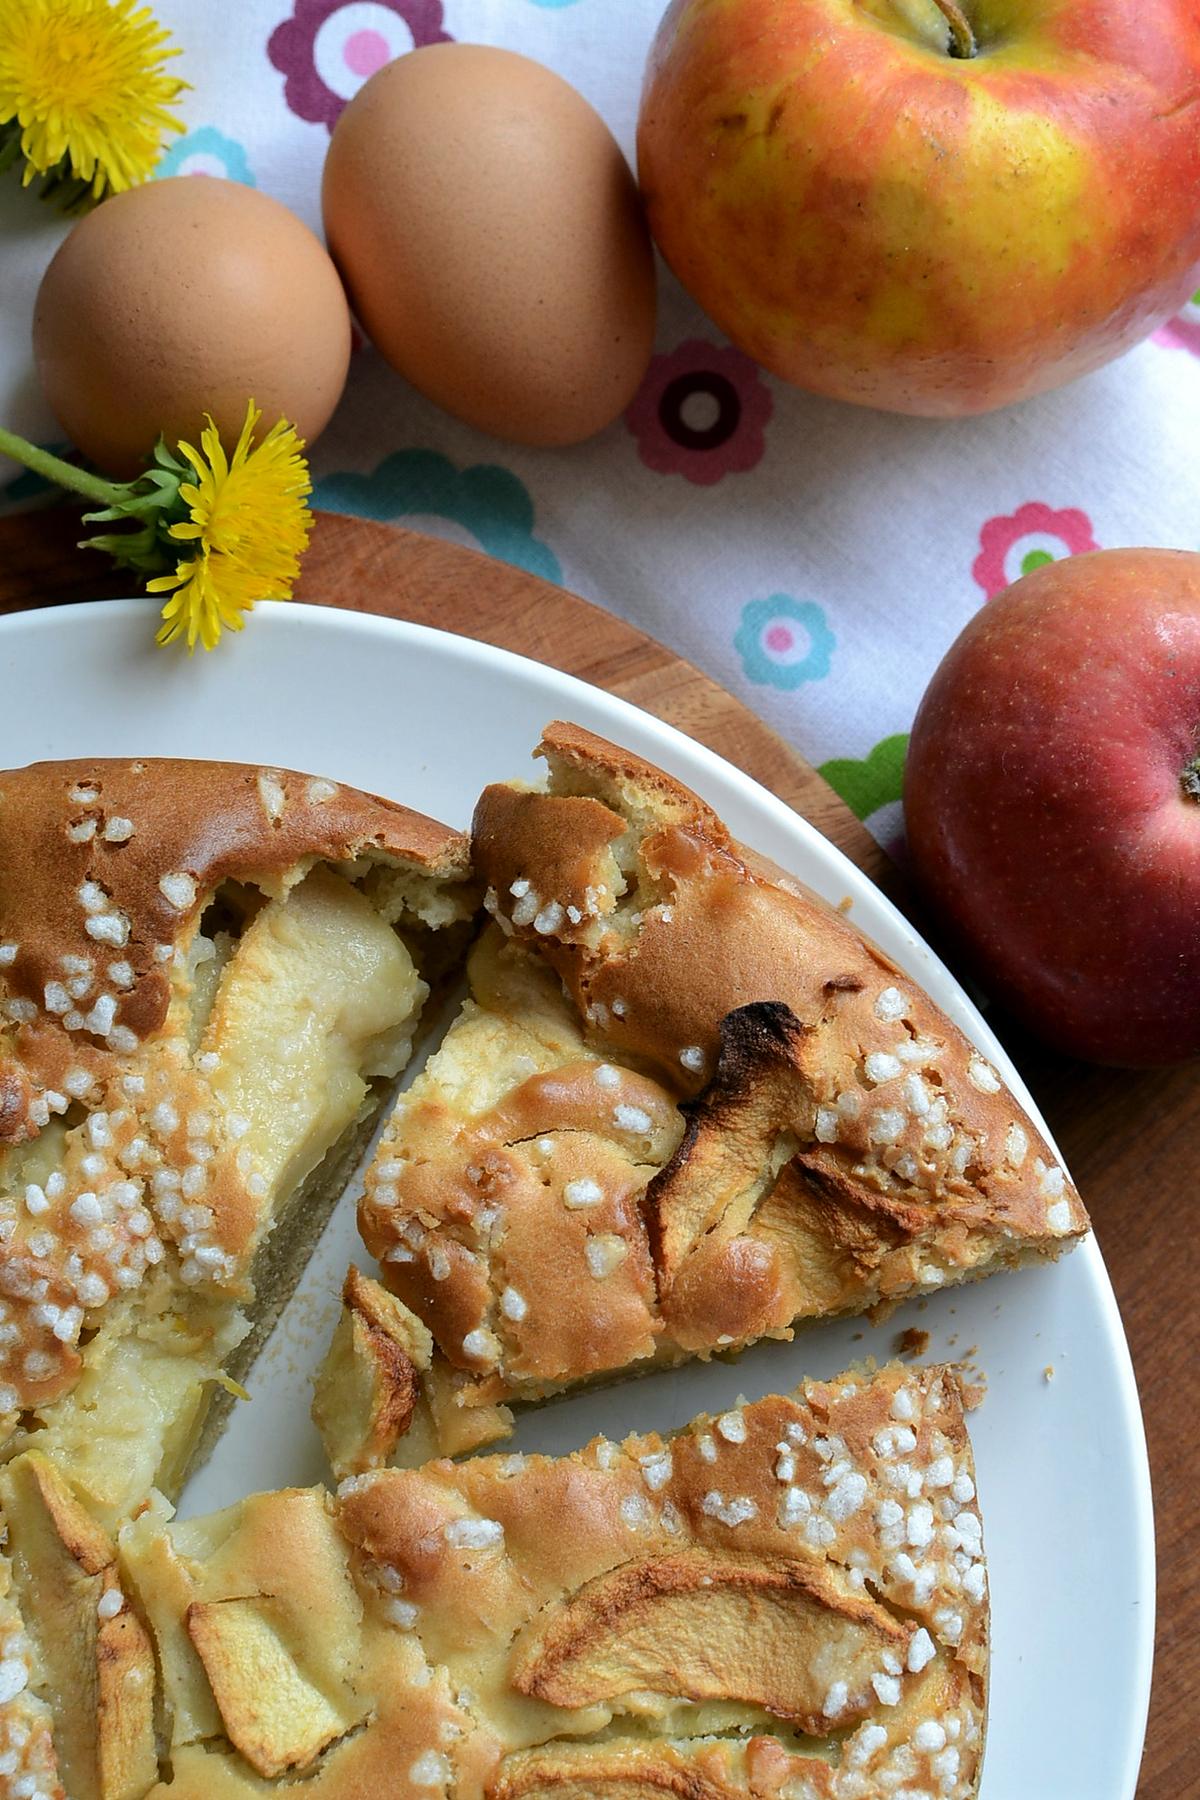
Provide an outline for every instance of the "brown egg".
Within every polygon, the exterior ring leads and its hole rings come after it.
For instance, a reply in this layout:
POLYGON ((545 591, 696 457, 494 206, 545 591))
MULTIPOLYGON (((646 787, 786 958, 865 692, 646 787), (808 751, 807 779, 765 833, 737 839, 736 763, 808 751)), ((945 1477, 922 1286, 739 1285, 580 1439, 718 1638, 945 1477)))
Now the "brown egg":
POLYGON ((456 43, 426 46, 389 64, 370 79, 341 114, 330 144, 322 187, 326 235, 357 315, 382 354, 426 396, 454 415, 499 437, 529 444, 569 444, 593 435, 619 415, 637 388, 651 353, 656 318, 653 252, 632 175, 610 130, 580 94, 547 68, 510 51, 456 43))
POLYGON ((226 440, 236 440, 250 398, 262 409, 262 430, 285 416, 310 443, 327 423, 344 387, 350 348, 350 322, 345 297, 333 263, 314 234, 281 203, 251 188, 221 179, 190 177, 160 180, 112 197, 74 227, 46 270, 35 307, 33 338, 37 369, 49 404, 72 441, 104 470, 122 476, 140 469, 161 432, 172 445, 181 437, 195 442, 208 411, 226 440))

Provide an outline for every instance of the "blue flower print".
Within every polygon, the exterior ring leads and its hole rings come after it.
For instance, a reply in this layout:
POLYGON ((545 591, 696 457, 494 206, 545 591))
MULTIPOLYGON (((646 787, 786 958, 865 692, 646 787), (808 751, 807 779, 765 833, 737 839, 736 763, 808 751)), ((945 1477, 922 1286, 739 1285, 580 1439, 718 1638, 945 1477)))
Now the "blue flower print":
POLYGON ((745 674, 752 682, 789 691, 829 675, 836 640, 818 603, 779 593, 745 604, 734 640, 745 674))
POLYGON ((182 175, 202 175, 228 179, 252 187, 257 186, 243 146, 211 126, 202 126, 190 132, 175 142, 159 162, 154 172, 156 179, 182 175))
POLYGON ((485 552, 546 579, 561 583, 561 568, 553 550, 533 535, 534 509, 528 490, 513 473, 497 465, 477 465, 460 470, 444 455, 429 450, 411 449, 391 453, 369 474, 342 472, 324 477, 314 488, 313 503, 331 510, 384 521, 422 514, 456 523, 472 535, 485 552))

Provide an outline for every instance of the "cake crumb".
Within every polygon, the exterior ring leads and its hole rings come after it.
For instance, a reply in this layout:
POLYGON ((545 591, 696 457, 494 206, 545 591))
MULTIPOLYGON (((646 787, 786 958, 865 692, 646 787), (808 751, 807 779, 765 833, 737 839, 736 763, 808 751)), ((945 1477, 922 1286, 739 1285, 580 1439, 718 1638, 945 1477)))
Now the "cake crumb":
POLYGON ((1053 1364, 1047 1364, 1042 1372, 1044 1382, 1048 1384, 1054 1379, 1055 1373, 1055 1369, 1053 1364))
POLYGON ((897 1355, 916 1357, 923 1356, 928 1351, 931 1339, 929 1331, 916 1327, 910 1327, 897 1334, 894 1347, 897 1355))

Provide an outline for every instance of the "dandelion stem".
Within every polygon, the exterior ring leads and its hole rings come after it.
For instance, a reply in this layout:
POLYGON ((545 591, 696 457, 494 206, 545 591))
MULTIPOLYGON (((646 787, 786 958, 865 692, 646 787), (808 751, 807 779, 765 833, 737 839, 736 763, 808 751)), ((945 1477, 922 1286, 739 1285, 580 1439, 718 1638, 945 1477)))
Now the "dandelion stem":
POLYGON ((0 453, 4 454, 56 485, 69 489, 89 499, 107 505, 114 505, 126 495, 128 485, 111 482, 74 465, 0 426, 0 453))

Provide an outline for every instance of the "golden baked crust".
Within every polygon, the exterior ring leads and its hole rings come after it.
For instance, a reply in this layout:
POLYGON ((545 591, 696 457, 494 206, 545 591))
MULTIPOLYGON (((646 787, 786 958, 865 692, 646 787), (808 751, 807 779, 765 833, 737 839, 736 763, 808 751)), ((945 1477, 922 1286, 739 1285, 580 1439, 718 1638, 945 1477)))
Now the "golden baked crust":
POLYGON ((99 1076, 164 1026, 172 994, 171 970, 159 947, 186 944, 207 898, 225 881, 250 882, 267 894, 283 894, 317 861, 340 863, 364 855, 443 879, 462 878, 465 848, 459 835, 408 808, 320 778, 218 762, 148 759, 42 763, 0 774, 0 933, 7 952, 4 968, 5 1015, 16 1025, 16 1070, 4 1072, 3 1138, 15 1143, 38 1129, 38 1117, 15 1103, 20 1080, 58 1088, 66 1068, 78 1063, 99 1076), (61 1009, 46 1006, 46 985, 63 982, 66 955, 90 961, 94 983, 61 1009), (133 980, 114 985, 97 966, 118 957, 129 964, 133 980), (108 991, 115 1002, 111 1023, 92 1019, 97 1001, 108 991), (93 900, 80 895, 85 882, 102 890, 93 900), (83 1024, 64 1027, 74 1010, 85 1015, 83 1024))
POLYGON ((550 762, 550 791, 491 786, 476 807, 473 853, 494 922, 470 957, 471 997, 438 1053, 399 1102, 368 1177, 359 1224, 391 1290, 429 1327, 439 1354, 466 1379, 454 1397, 460 1409, 534 1398, 581 1381, 789 1334, 796 1321, 888 1306, 908 1295, 1063 1252, 1087 1230, 1086 1214, 1062 1167, 993 1069, 926 994, 842 916, 734 842, 709 808, 659 770, 571 725, 553 724, 540 747, 550 762))
MULTIPOLYGON (((170 1525, 151 1510, 121 1530, 118 1561, 121 1605, 153 1637, 165 1776, 150 1785, 155 1800, 249 1800, 294 1777, 315 1800, 571 1800, 746 1799, 885 1800, 899 1791, 965 1800, 976 1792, 985 1717, 988 1611, 982 1536, 960 1389, 950 1370, 890 1368, 849 1375, 699 1420, 674 1438, 601 1439, 565 1459, 502 1456, 354 1477, 339 1488, 256 1495, 218 1516, 170 1525)), ((14 1565, 42 1584, 47 1563, 91 1565, 76 1546, 69 1506, 14 1508, 14 1565)), ((105 1755, 113 1725, 86 1692, 68 1702, 42 1665, 42 1635, 35 1620, 29 1650, 30 1684, 61 1730, 70 1703, 105 1755)), ((3 1478, 41 1493, 26 1458, 3 1478)), ((116 1793, 85 1781, 71 1786, 72 1800, 116 1793)), ((128 1781, 120 1800, 141 1800, 146 1786, 128 1781)), ((72 1629, 86 1646, 91 1628, 84 1611, 72 1629)), ((90 1555, 110 1570, 111 1546, 90 1555)))
POLYGON ((378 1102, 406 1057, 427 986, 417 965, 434 928, 473 913, 464 839, 418 814, 318 777, 229 764, 146 760, 40 764, 0 776, 0 1454, 31 1442, 70 1473, 100 1518, 117 1520, 156 1483, 173 1488, 181 1479, 213 1381, 246 1325, 237 1308, 252 1298, 255 1262, 274 1221, 326 1156, 378 1102))

